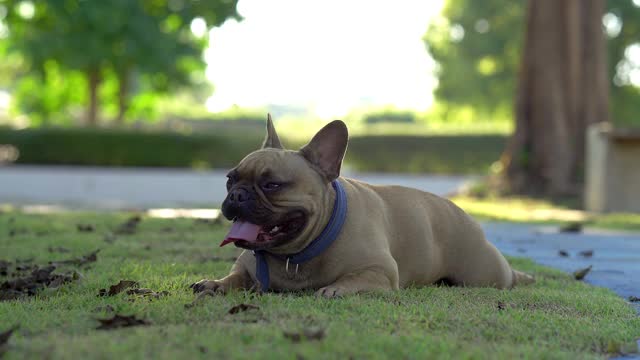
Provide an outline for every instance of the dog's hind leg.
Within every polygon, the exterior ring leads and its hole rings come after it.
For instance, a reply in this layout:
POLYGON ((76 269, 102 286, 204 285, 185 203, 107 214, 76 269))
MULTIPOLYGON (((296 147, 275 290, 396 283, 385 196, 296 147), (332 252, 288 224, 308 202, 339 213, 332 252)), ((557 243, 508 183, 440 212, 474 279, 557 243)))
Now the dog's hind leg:
POLYGON ((482 243, 475 246, 459 256, 459 261, 457 261, 451 270, 451 275, 457 285, 476 287, 495 287, 501 289, 511 288, 517 284, 521 284, 533 282, 533 278, 530 276, 521 272, 513 270, 502 254, 490 243, 483 238, 482 243))

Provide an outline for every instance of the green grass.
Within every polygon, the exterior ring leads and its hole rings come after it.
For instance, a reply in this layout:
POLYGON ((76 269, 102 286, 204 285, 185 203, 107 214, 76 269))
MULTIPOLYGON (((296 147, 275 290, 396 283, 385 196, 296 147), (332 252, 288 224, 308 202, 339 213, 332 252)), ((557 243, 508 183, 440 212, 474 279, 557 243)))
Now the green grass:
POLYGON ((575 222, 579 222, 589 227, 616 230, 640 231, 640 214, 628 213, 595 214, 573 209, 544 200, 534 199, 523 197, 488 197, 482 198, 461 196, 452 199, 456 204, 475 217, 483 220, 506 221, 528 223, 538 223, 559 224, 575 222))
POLYGON ((178 220, 143 219, 136 234, 117 237, 112 243, 103 241, 103 236, 127 218, 127 214, 78 214, 26 215, 8 212, 0 215, 0 258, 6 260, 33 258, 36 264, 78 256, 100 248, 97 262, 78 269, 83 279, 57 289, 47 289, 38 296, 24 301, 0 302, 0 331, 13 325, 20 325, 5 354, 6 359, 39 358, 245 358, 250 357, 280 359, 307 358, 517 358, 600 358, 630 347, 640 335, 640 318, 626 302, 609 291, 572 280, 569 276, 522 259, 510 259, 515 268, 534 273, 539 281, 534 285, 509 290, 433 287, 401 290, 397 292, 365 294, 334 300, 318 299, 310 293, 256 295, 238 291, 224 297, 208 297, 192 308, 185 308, 194 298, 186 285, 203 278, 217 278, 226 274, 232 262, 212 258, 238 255, 236 248, 217 248, 225 228, 184 219, 178 220), (158 291, 167 290, 171 295, 157 300, 131 299, 126 293, 108 297, 96 297, 99 290, 122 279, 139 281, 142 286, 158 291), (153 325, 108 331, 95 329, 98 325, 96 319, 113 315, 103 309, 107 304, 123 315, 133 314, 150 321, 153 325), (326 336, 320 340, 306 340, 296 343, 285 337, 282 332, 299 331, 307 328, 324 328, 326 336), (227 310, 239 303, 255 304, 261 309, 232 315, 227 310), (96 232, 80 233, 75 229, 78 223, 95 225, 96 232), (70 253, 49 253, 47 247, 65 247, 70 253), (10 230, 17 230, 17 236, 8 236, 10 230))

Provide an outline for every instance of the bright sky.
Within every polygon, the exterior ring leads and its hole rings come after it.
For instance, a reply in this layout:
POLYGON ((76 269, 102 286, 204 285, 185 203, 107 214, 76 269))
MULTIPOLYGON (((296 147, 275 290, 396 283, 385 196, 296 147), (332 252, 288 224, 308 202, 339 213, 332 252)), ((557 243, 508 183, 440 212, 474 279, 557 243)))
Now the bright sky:
POLYGON ((262 107, 270 104, 307 106, 321 117, 343 116, 352 108, 369 104, 378 106, 393 105, 399 108, 425 109, 432 103, 432 91, 436 81, 433 75, 433 62, 426 51, 422 38, 432 17, 441 11, 443 0, 401 0, 393 1, 371 0, 328 0, 322 1, 300 0, 239 0, 238 11, 244 18, 242 22, 230 21, 211 31, 211 48, 204 54, 208 64, 207 77, 215 85, 215 92, 207 102, 208 109, 215 112, 225 110, 235 104, 241 107, 262 107))

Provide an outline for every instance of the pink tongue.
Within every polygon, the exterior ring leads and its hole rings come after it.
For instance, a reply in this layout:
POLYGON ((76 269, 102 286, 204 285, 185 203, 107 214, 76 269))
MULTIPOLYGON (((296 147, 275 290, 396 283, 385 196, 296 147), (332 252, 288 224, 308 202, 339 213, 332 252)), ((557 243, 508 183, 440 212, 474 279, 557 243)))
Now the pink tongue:
POLYGON ((223 241, 220 245, 221 247, 230 243, 234 242, 238 240, 244 240, 250 242, 256 242, 259 233, 261 229, 260 225, 256 225, 248 222, 240 221, 235 221, 232 226, 230 230, 223 241))

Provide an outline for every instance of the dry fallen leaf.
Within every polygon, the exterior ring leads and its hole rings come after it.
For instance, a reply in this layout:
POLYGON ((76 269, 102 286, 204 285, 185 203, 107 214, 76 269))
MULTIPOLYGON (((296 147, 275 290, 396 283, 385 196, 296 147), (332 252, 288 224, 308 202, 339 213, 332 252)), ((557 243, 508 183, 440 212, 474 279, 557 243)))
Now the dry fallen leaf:
POLYGON ((62 253, 66 253, 70 252, 70 250, 66 248, 58 246, 59 247, 52 247, 50 246, 47 248, 48 252, 52 253, 57 252, 62 253))
POLYGON ((165 290, 164 291, 156 292, 150 289, 146 288, 138 288, 136 289, 131 289, 127 290, 127 294, 130 295, 134 295, 139 298, 149 298, 158 299, 161 297, 168 296, 169 292, 165 290))
POLYGON ((96 319, 102 324, 95 329, 104 330, 108 330, 126 327, 150 325, 149 321, 142 319, 136 319, 135 315, 127 316, 116 314, 112 318, 108 319, 96 319))
POLYGON ((98 296, 113 296, 129 288, 138 286, 139 285, 136 281, 128 280, 120 280, 117 284, 113 285, 110 286, 108 290, 106 289, 100 289, 99 292, 98 296))
POLYGON ((34 266, 29 276, 19 277, 0 283, 0 301, 18 299, 27 296, 31 296, 35 295, 37 291, 45 287, 49 287, 54 288, 66 283, 79 279, 80 275, 76 271, 65 274, 52 274, 56 267, 52 265, 44 267, 34 266))
POLYGON ((284 337, 290 340, 295 343, 297 343, 304 339, 307 340, 314 340, 321 341, 326 335, 326 331, 322 328, 305 328, 301 332, 297 332, 283 331, 284 337))
POLYGON ((72 265, 76 265, 78 266, 83 265, 97 261, 97 253, 101 250, 99 249, 96 250, 83 256, 66 260, 49 262, 53 265, 65 264, 72 265))
POLYGON ((581 280, 591 271, 592 267, 592 265, 591 265, 586 268, 577 270, 573 273, 575 279, 577 280, 581 280))
POLYGON ((586 250, 579 252, 579 255, 585 257, 592 257, 594 252, 591 248, 590 250, 586 250))
POLYGON ((249 310, 259 310, 260 308, 261 307, 254 305, 241 303, 243 304, 240 304, 236 305, 229 309, 228 313, 231 314, 235 314, 241 312, 243 312, 249 310))
POLYGON ((140 223, 142 219, 139 215, 135 215, 130 218, 125 222, 118 227, 114 232, 115 234, 122 235, 129 235, 133 234, 137 231, 137 227, 139 223, 140 223))
POLYGON ((18 326, 14 326, 8 330, 0 333, 0 358, 6 351, 8 341, 12 335, 18 328, 18 326))
POLYGON ((95 229, 93 225, 89 224, 77 224, 76 227, 79 233, 80 232, 91 232, 95 231, 95 229))
POLYGON ((569 233, 578 233, 582 231, 583 225, 582 223, 578 222, 572 222, 566 224, 562 226, 560 226, 559 230, 560 232, 569 233))

